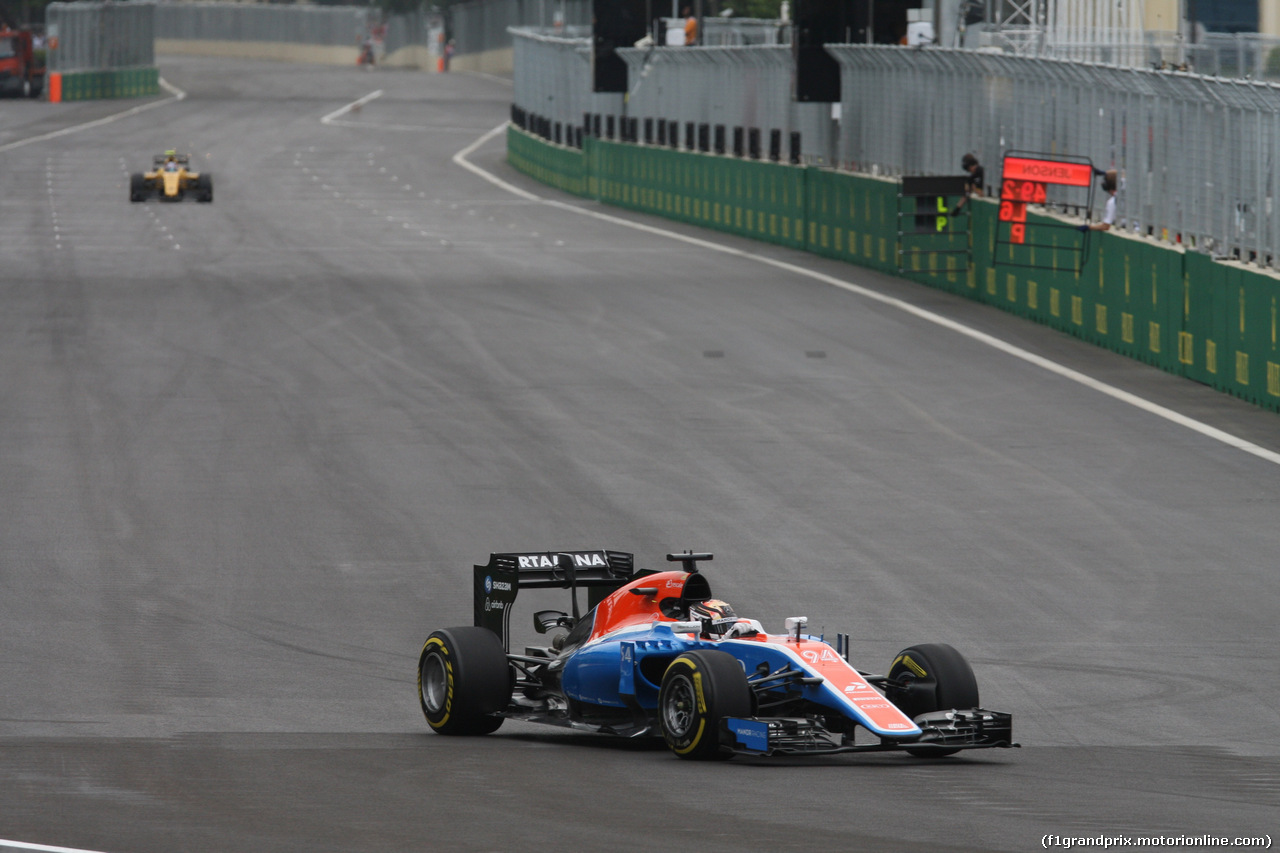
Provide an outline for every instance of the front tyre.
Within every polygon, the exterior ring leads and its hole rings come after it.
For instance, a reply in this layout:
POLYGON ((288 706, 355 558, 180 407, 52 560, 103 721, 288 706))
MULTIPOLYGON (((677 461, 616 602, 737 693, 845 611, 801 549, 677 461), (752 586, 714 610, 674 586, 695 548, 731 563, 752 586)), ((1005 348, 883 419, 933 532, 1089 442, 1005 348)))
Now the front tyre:
POLYGON ((196 197, 198 202, 209 203, 213 201, 213 191, 211 174, 207 173, 202 173, 196 178, 195 185, 196 197))
POLYGON ((133 173, 130 177, 130 202, 137 202, 145 201, 148 194, 149 190, 145 177, 142 173, 133 173))
POLYGON ((479 735, 491 733, 501 726, 504 718, 496 715, 507 707, 512 692, 509 664, 500 640, 491 630, 479 627, 459 627, 434 632, 428 637, 421 654, 418 669, 418 689, 421 707, 428 723, 435 732, 446 735, 479 735))
MULTIPOLYGON (((920 644, 905 649, 895 658, 888 674, 889 683, 884 695, 908 717, 914 718, 922 714, 943 710, 958 709, 965 710, 980 707, 978 686, 972 668, 960 652, 948 644, 920 644)), ((908 749, 908 753, 921 757, 942 757, 960 751, 952 749, 908 749)))
POLYGON ((678 757, 694 760, 712 760, 730 757, 730 753, 721 750, 719 739, 720 720, 727 717, 750 716, 753 711, 752 695, 744 670, 738 660, 728 653, 719 651, 695 651, 680 655, 668 667, 663 676, 658 703, 659 726, 666 743, 678 757))

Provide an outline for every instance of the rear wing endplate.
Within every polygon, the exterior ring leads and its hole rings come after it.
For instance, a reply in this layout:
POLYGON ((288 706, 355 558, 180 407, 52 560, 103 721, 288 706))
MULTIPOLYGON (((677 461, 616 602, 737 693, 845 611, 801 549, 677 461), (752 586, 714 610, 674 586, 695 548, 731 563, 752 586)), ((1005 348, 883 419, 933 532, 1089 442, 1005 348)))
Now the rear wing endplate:
POLYGON ((576 589, 587 588, 588 608, 593 608, 610 593, 620 588, 635 577, 634 554, 609 550, 576 550, 570 551, 531 552, 491 554, 488 565, 474 565, 474 625, 490 629, 501 638, 504 648, 509 648, 510 612, 520 589, 545 588, 570 589, 575 619, 578 615, 576 589))

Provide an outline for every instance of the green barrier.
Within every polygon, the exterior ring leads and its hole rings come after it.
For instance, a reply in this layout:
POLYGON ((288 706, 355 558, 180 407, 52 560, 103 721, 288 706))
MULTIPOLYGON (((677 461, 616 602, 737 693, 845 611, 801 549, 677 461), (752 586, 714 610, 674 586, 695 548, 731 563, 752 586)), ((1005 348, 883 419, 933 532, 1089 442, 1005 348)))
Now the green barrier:
MULTIPOLYGON (((898 183, 861 175, 586 138, 583 151, 553 144, 512 126, 508 131, 508 160, 517 170, 567 192, 686 223, 796 248, 892 274, 980 301, 1280 412, 1280 278, 1239 264, 1218 262, 1205 255, 1115 233, 1093 232, 1087 257, 1077 270, 1083 235, 1063 226, 1064 220, 1031 212, 1027 220, 1030 245, 995 247, 997 205, 986 200, 969 203, 969 231, 938 242, 942 248, 960 248, 967 239, 969 256, 922 253, 899 256, 898 183)), ((66 93, 88 83, 64 80, 64 99, 76 99, 66 93)))
POLYGON ((1208 256, 1189 252, 1184 258, 1182 282, 1182 314, 1179 338, 1179 362, 1183 375, 1214 387, 1223 387, 1219 350, 1225 349, 1227 322, 1224 299, 1219 297, 1226 287, 1225 267, 1212 261, 1208 256))
POLYGON ((898 227, 896 183, 813 168, 804 170, 807 183, 804 230, 808 249, 815 253, 887 272, 897 272, 899 263, 897 231, 898 227))
POLYGON ((512 166, 542 182, 572 194, 582 196, 589 195, 586 168, 584 155, 575 149, 545 143, 537 137, 519 130, 513 126, 508 129, 508 160, 512 166))
POLYGON ((62 101, 118 98, 150 97, 160 93, 158 67, 94 71, 64 72, 62 76, 62 101))
POLYGON ((589 137, 584 140, 584 155, 590 176, 588 194, 602 201, 625 208, 652 213, 686 223, 797 248, 804 248, 805 194, 805 172, 803 168, 652 147, 623 144, 589 137))
POLYGON ((1229 386, 1226 390, 1259 405, 1275 408, 1280 401, 1280 353, 1277 349, 1277 303, 1280 298, 1280 281, 1239 265, 1227 265, 1226 314, 1227 369, 1225 373, 1229 386))

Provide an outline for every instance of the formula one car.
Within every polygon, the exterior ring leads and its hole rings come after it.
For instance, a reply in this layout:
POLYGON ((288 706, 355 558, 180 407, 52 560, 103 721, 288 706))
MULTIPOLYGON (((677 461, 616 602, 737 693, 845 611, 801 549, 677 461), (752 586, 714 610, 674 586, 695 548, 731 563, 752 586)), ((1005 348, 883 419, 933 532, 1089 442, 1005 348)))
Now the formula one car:
POLYGON ((524 720, 625 737, 661 736, 677 757, 714 760, 735 754, 784 755, 900 750, 921 757, 941 757, 966 749, 1012 747, 1012 715, 980 708, 977 683, 968 662, 949 644, 909 646, 894 659, 886 676, 856 670, 848 661, 848 636, 840 633, 835 646, 805 632, 806 618, 787 618, 785 634, 767 634, 757 620, 739 618, 726 603, 715 599, 698 563, 713 559, 709 553, 667 554, 667 560, 682 563, 683 571, 635 571, 633 554, 608 550, 492 554, 488 565, 474 567, 474 625, 435 631, 425 640, 418 666, 419 701, 430 728, 443 735, 481 735, 496 731, 506 719, 524 720), (532 613, 535 631, 553 634, 550 645, 509 651, 511 610, 521 590, 559 588, 570 590, 571 613, 547 609, 532 613), (587 590, 589 612, 579 614, 578 588, 587 590))
POLYGON ((132 173, 130 180, 130 202, 143 202, 154 195, 163 201, 180 201, 190 195, 200 202, 213 202, 212 176, 208 173, 198 173, 190 169, 189 156, 170 150, 153 158, 153 170, 143 173, 132 173))

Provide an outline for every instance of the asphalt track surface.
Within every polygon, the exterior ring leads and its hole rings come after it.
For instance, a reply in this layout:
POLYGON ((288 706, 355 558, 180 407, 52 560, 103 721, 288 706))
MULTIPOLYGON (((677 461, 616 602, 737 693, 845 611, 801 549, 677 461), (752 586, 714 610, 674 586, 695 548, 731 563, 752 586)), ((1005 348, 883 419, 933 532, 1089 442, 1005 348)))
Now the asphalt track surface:
MULTIPOLYGON (((515 195, 458 166, 451 158, 506 118, 511 86, 490 78, 187 59, 162 62, 163 76, 189 95, 87 130, 18 143, 127 108, 128 103, 0 105, 0 839, 113 853, 192 851, 626 850, 1032 850, 1044 836, 1275 835, 1280 826, 1280 653, 1277 644, 1280 467, 899 310, 801 275, 515 195), (655 747, 512 723, 485 739, 451 739, 429 733, 415 699, 416 656, 430 629, 470 623, 470 566, 494 551, 578 547, 627 549, 654 568, 671 549, 710 549, 713 590, 775 631, 789 614, 852 635, 857 664, 879 671, 908 643, 951 642, 972 660, 986 706, 1013 712, 1021 748, 925 762, 900 754, 693 765, 655 747), (213 205, 128 204, 127 175, 165 147, 185 148, 216 181, 213 205), (327 124, 320 119, 379 88, 383 95, 327 124)), ((815 269, 936 312, 1267 448, 1280 451, 1277 416, 973 303, 840 264, 574 201, 512 172, 499 136, 470 155, 476 166, 535 194, 815 269)))

